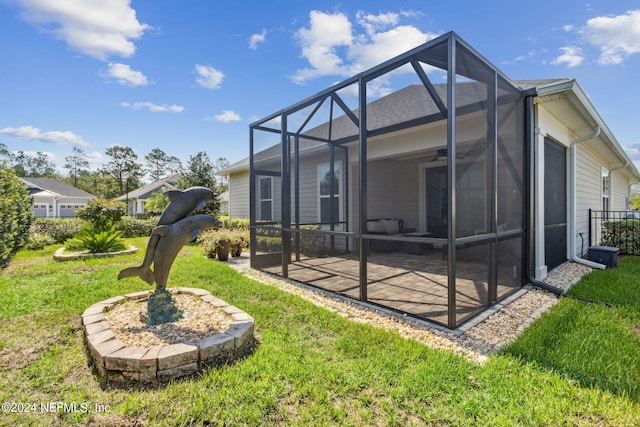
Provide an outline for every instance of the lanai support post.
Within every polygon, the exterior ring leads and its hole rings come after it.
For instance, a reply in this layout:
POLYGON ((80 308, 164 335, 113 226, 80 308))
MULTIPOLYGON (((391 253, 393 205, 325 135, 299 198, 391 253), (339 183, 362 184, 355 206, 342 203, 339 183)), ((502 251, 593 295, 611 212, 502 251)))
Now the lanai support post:
POLYGON ((359 299, 363 301, 367 301, 367 285, 368 241, 362 237, 367 231, 367 130, 367 113, 366 90, 366 82, 363 78, 359 78, 359 109, 360 113, 359 122, 359 188, 360 193, 358 234, 359 240, 359 255, 360 259, 359 278, 360 290, 359 295, 359 299))
POLYGON ((281 159, 281 215, 282 223, 281 227, 282 249, 282 273, 284 278, 288 278, 288 266, 291 261, 290 246, 291 248, 291 232, 289 231, 291 227, 291 195, 290 150, 289 136, 287 130, 287 115, 282 113, 282 127, 281 140, 282 144, 281 159))
POLYGON ((447 246, 448 298, 448 327, 455 330, 456 324, 456 213, 456 124, 456 41, 454 37, 449 37, 448 43, 447 98, 448 96, 447 125, 447 148, 448 152, 447 161, 448 183, 448 223, 447 238, 448 242, 447 246))

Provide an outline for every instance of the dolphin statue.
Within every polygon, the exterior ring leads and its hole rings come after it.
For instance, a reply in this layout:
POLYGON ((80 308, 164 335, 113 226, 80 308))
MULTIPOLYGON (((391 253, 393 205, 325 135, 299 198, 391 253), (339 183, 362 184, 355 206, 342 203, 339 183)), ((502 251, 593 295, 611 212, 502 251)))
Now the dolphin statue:
POLYGON ((154 268, 153 277, 155 281, 157 289, 165 289, 169 271, 177 255, 184 245, 190 241, 195 240, 200 232, 205 231, 220 224, 221 223, 209 215, 193 215, 180 220, 172 224, 156 226, 151 235, 160 237, 154 252, 154 256, 153 260, 154 268))
MULTIPOLYGON (((172 224, 186 217, 196 210, 201 210, 207 203, 216 199, 217 195, 209 189, 204 187, 192 187, 182 191, 178 190, 171 190, 163 193, 169 197, 170 201, 158 220, 156 226, 159 226, 172 224)), ((118 276, 119 280, 126 277, 138 276, 150 285, 154 284, 154 275, 150 268, 154 260, 156 248, 161 235, 152 233, 149 240, 142 265, 123 269, 118 276)))

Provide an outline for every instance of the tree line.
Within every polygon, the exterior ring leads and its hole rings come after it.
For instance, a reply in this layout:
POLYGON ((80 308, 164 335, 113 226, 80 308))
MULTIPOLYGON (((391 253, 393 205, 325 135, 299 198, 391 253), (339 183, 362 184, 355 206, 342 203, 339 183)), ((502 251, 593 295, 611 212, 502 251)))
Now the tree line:
POLYGON ((43 152, 38 152, 34 155, 29 155, 20 150, 16 153, 10 152, 4 143, 0 143, 0 158, 12 169, 18 177, 47 177, 54 178, 95 195, 100 198, 109 199, 117 197, 140 187, 146 183, 153 182, 179 172, 183 176, 179 183, 180 188, 187 188, 193 186, 204 186, 219 194, 229 189, 225 178, 213 175, 215 171, 229 165, 228 160, 222 156, 212 161, 206 152, 201 151, 190 157, 185 167, 177 157, 169 155, 159 148, 154 148, 144 156, 144 163, 138 162, 138 156, 132 148, 124 146, 109 147, 105 152, 107 160, 101 168, 92 171, 87 157, 81 148, 73 147, 73 153, 65 158, 63 169, 67 170, 67 175, 59 175, 56 166, 43 152))

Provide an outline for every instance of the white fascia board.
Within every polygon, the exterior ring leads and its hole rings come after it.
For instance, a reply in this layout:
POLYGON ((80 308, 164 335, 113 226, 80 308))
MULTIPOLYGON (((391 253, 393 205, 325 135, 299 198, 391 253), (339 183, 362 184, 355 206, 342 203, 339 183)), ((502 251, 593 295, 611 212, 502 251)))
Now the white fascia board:
POLYGON ((592 121, 594 126, 599 126, 601 130, 601 135, 605 136, 606 141, 609 143, 620 158, 622 163, 627 163, 626 167, 635 178, 640 180, 640 173, 632 161, 619 143, 598 112, 586 93, 575 79, 568 81, 549 85, 537 88, 537 96, 542 97, 565 92, 570 92, 578 103, 577 107, 580 108, 588 121, 592 121))

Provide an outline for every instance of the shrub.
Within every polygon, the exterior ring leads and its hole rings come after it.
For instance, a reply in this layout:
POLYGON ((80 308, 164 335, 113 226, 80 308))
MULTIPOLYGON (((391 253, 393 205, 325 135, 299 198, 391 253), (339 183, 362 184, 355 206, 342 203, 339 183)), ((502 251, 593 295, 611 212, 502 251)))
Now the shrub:
POLYGON ((31 211, 31 207, 32 199, 29 195, 26 187, 10 168, 4 163, 0 163, 0 194, 3 194, 0 198, 0 268, 4 267, 9 262, 11 258, 27 241, 30 226, 33 220, 33 215, 31 211))
POLYGON ((64 246, 69 250, 87 250, 91 253, 97 253, 114 252, 122 250, 126 247, 122 241, 122 233, 116 229, 113 225, 105 229, 97 228, 91 225, 85 225, 76 236, 68 241, 64 246))
POLYGON ((53 243, 63 243, 79 232, 82 227, 86 222, 78 218, 36 218, 30 228, 30 235, 36 234, 47 235, 53 240, 53 243))
POLYGON ((618 221, 607 221, 602 224, 602 234, 601 245, 619 248, 621 255, 640 255, 640 220, 634 219, 627 219, 618 221))
MULTIPOLYGON (((328 249, 326 243, 325 235, 314 233, 300 233, 300 240, 301 252, 306 255, 311 257, 322 256, 326 256, 328 253, 328 249)), ((321 227, 317 225, 304 225, 299 228, 302 230, 317 230, 321 227)))
POLYGON ((250 226, 250 222, 248 218, 230 218, 227 216, 221 216, 218 218, 221 222, 221 228, 236 230, 235 229, 245 230, 249 230, 250 226))
POLYGON ((47 246, 55 243, 54 239, 50 235, 41 233, 29 233, 28 239, 24 247, 25 249, 34 250, 40 250, 47 246))
POLYGON ((256 242, 257 246, 256 251, 259 252, 271 253, 274 252, 280 252, 281 250, 282 241, 281 238, 276 237, 256 236, 256 242))
POLYGON ((123 237, 128 238, 150 236, 157 223, 158 218, 143 219, 139 219, 128 216, 124 216, 116 225, 116 228, 121 232, 123 237))
POLYGON ((87 206, 81 208, 76 211, 76 216, 86 221, 93 226, 93 228, 101 230, 107 230, 113 225, 120 221, 126 213, 126 208, 123 203, 114 201, 109 201, 102 199, 92 199, 87 206))

